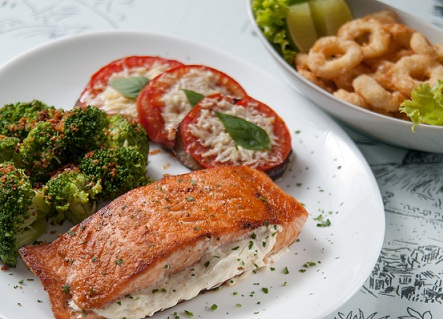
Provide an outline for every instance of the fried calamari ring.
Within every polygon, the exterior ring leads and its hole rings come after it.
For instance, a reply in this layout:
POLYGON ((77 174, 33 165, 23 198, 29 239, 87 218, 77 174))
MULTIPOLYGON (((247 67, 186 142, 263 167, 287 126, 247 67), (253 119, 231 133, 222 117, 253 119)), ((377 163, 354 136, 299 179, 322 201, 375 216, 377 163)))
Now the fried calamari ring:
POLYGON ((406 48, 410 49, 410 41, 412 36, 415 31, 407 26, 402 24, 397 23, 393 23, 384 26, 384 29, 390 33, 392 41, 398 45, 400 47, 406 48))
POLYGON ((411 37, 410 42, 410 46, 412 50, 415 54, 427 55, 434 58, 437 58, 437 53, 434 46, 430 43, 426 36, 425 37, 422 33, 416 32, 414 32, 411 37))
POLYGON ((357 93, 353 92, 350 92, 344 89, 339 89, 333 93, 334 96, 342 100, 354 105, 364 108, 368 109, 369 107, 368 103, 366 102, 364 98, 357 93))
POLYGON ((308 54, 306 53, 297 53, 295 56, 294 61, 296 68, 300 68, 309 69, 308 64, 308 54))
POLYGON ((363 74, 354 79, 353 84, 355 92, 363 97, 368 104, 375 110, 381 110, 387 112, 393 112, 398 111, 400 105, 406 98, 404 95, 397 91, 391 92, 386 89, 379 84, 374 78, 367 74, 363 74))
POLYGON ((382 10, 366 16, 363 19, 367 20, 370 19, 376 20, 381 23, 384 24, 393 24, 398 22, 398 18, 397 14, 394 11, 390 10, 382 10))
POLYGON ((376 71, 371 74, 371 77, 381 86, 385 89, 391 92, 396 91, 397 91, 397 89, 392 82, 391 78, 387 75, 393 67, 395 63, 387 61, 382 65, 380 65, 380 66, 376 71))
POLYGON ((390 33, 384 29, 383 25, 379 21, 372 19, 355 19, 346 23, 339 28, 337 35, 340 39, 354 41, 360 45, 364 58, 372 58, 379 57, 388 52, 390 40, 390 33))
POLYGON ((344 74, 336 78, 333 78, 332 81, 338 89, 344 89, 344 90, 352 92, 353 90, 352 82, 354 78, 360 75, 360 74, 371 73, 372 71, 369 67, 363 64, 359 64, 354 68, 350 70, 344 74))
POLYGON ((299 74, 314 84, 330 93, 334 92, 336 89, 333 82, 320 78, 308 69, 306 69, 300 68, 302 69, 298 69, 299 74))
POLYGON ((334 36, 326 36, 328 37, 323 37, 317 40, 313 47, 310 49, 308 57, 308 65, 310 70, 320 77, 329 80, 339 76, 347 72, 360 64, 364 57, 360 48, 359 45, 354 42, 338 38, 334 36))
POLYGON ((434 48, 436 53, 436 59, 439 63, 443 63, 443 44, 434 44, 434 48))
POLYGON ((416 54, 416 55, 407 56, 400 59, 391 69, 388 73, 393 85, 406 96, 410 96, 412 90, 420 84, 424 83, 428 83, 431 87, 437 84, 438 79, 443 79, 443 65, 442 65, 432 57, 425 55, 420 55, 416 54))
POLYGON ((296 68, 299 74, 309 81, 323 89, 331 93, 337 89, 332 81, 323 79, 319 77, 310 70, 308 64, 308 54, 304 53, 297 53, 294 60, 296 68))

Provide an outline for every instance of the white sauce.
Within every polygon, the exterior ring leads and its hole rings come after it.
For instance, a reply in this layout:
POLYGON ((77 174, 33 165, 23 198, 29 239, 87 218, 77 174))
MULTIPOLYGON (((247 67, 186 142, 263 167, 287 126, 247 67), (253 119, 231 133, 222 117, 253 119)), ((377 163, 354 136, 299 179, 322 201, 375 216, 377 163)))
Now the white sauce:
MULTIPOLYGON (((282 231, 282 226, 263 226, 254 230, 255 236, 245 236, 226 246, 208 248, 200 262, 160 282, 155 286, 134 293, 129 297, 124 297, 101 309, 92 309, 97 314, 110 319, 120 319, 124 317, 128 319, 137 319, 152 315, 156 312, 176 305, 179 301, 192 299, 198 295, 202 290, 214 288, 234 277, 249 273, 279 259, 287 250, 282 251, 268 258, 265 257, 274 247, 278 233, 282 231)), ((82 310, 70 300, 70 306, 77 311, 82 310)))

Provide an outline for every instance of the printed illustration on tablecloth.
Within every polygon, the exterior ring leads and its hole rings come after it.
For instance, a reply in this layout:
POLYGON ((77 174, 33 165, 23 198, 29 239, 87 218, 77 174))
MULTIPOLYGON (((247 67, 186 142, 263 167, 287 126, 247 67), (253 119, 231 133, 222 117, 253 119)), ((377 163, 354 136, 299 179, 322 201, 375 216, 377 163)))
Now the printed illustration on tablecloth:
POLYGON ((411 152, 406 155, 402 164, 389 164, 373 165, 372 169, 380 187, 386 214, 386 230, 384 244, 379 258, 370 276, 358 294, 365 295, 366 300, 376 298, 378 312, 366 313, 360 309, 347 313, 338 313, 333 319, 384 319, 388 318, 411 319, 436 319, 438 314, 443 314, 443 154, 432 154, 417 152, 411 152), (404 309, 394 309, 399 315, 393 316, 392 303, 405 305, 404 309), (386 309, 385 314, 379 309, 386 309))
POLYGON ((33 37, 40 36, 46 38, 57 38, 61 36, 72 35, 81 33, 90 29, 92 25, 96 28, 113 29, 117 29, 119 24, 128 18, 129 12, 134 0, 105 0, 77 1, 75 5, 68 1, 58 0, 33 1, 9 0, 1 1, 0 18, 0 33, 16 34, 19 37, 33 37), (12 14, 18 11, 25 13, 19 16, 12 14), (31 26, 29 21, 33 21, 31 26))

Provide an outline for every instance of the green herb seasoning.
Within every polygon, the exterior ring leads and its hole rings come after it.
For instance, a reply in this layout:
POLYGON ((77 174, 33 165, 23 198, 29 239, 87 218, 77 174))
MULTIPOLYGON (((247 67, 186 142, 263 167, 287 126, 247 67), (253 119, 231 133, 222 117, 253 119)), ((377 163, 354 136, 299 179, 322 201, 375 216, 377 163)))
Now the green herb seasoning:
POLYGON ((311 267, 313 267, 317 265, 317 263, 313 261, 308 261, 310 262, 305 262, 307 263, 303 264, 303 268, 298 271, 301 272, 303 273, 306 272, 307 269, 311 267))
POLYGON ((327 227, 331 226, 331 223, 329 219, 325 219, 327 220, 320 222, 322 223, 317 223, 317 227, 327 227))
POLYGON ((70 286, 68 284, 64 284, 62 287, 62 291, 67 294, 71 293, 70 292, 70 286))
POLYGON ((320 222, 315 225, 318 227, 327 227, 331 226, 331 221, 329 219, 325 219, 322 213, 315 218, 314 219, 314 220, 320 222))

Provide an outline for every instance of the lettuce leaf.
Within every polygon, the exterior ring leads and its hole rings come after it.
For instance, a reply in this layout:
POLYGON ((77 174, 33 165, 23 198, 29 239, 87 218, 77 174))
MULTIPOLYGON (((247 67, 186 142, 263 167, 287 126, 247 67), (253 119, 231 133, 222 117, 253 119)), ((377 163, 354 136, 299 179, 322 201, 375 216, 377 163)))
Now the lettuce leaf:
POLYGON ((426 124, 442 126, 443 124, 443 81, 439 80, 437 84, 433 87, 428 84, 421 84, 412 91, 410 100, 405 100, 400 107, 400 111, 406 114, 411 120, 413 124, 412 127, 412 131, 414 131, 415 127, 420 124, 426 124))
POLYGON ((252 0, 251 7, 257 24, 260 28, 267 39, 277 50, 288 63, 293 63, 296 51, 292 46, 289 40, 289 36, 286 25, 286 7, 294 2, 293 0, 252 0))

